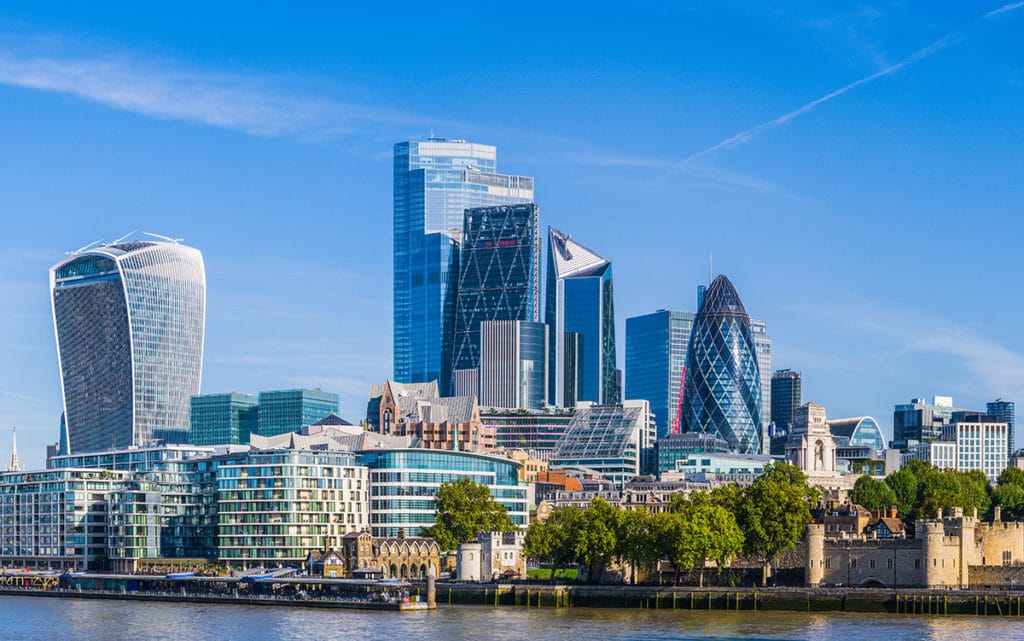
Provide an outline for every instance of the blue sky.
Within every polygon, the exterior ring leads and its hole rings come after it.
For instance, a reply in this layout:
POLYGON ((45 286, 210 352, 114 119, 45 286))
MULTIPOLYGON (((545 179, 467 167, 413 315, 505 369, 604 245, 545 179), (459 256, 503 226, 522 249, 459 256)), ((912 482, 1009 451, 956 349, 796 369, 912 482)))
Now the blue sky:
POLYGON ((500 172, 534 175, 542 218, 614 260, 620 347, 626 317, 664 308, 694 309, 695 285, 706 280, 710 252, 716 271, 730 275, 752 315, 764 319, 774 340, 774 365, 803 371, 805 399, 823 403, 832 417, 871 414, 890 430, 892 405, 914 397, 947 394, 976 409, 998 396, 1024 402, 1024 345, 1020 333, 1024 179, 1024 3, 989 2, 861 4, 797 2, 766 10, 761 3, 590 3, 564 8, 547 4, 364 6, 179 3, 162 7, 80 3, 0 5, 0 457, 8 458, 8 426, 17 426, 22 460, 41 466, 44 444, 55 440, 61 407, 46 271, 69 250, 138 229, 182 238, 204 252, 209 287, 204 392, 316 385, 341 393, 343 416, 361 418, 369 384, 388 377, 391 363, 391 149, 394 142, 439 134, 498 145, 500 172))

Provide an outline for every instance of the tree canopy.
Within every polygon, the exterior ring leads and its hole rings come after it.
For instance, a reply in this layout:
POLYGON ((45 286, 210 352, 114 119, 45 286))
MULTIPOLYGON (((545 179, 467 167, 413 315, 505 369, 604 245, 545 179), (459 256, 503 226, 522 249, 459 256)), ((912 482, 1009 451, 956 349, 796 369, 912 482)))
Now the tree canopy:
POLYGON ((485 485, 477 483, 467 476, 456 481, 443 483, 435 496, 437 512, 435 525, 427 529, 426 534, 433 537, 444 550, 455 550, 460 543, 475 541, 479 533, 490 531, 511 531, 517 527, 507 513, 506 509, 493 498, 489 488, 485 485))

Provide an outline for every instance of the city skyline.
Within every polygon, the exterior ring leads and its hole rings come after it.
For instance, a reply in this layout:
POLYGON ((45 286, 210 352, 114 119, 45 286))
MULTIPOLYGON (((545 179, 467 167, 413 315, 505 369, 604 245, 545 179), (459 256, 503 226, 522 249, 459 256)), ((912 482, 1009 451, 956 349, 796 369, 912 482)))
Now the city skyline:
POLYGON ((6 233, 1 249, 0 429, 18 427, 23 467, 41 467, 43 445, 57 440, 61 398, 45 272, 69 250, 137 228, 182 237, 205 255, 209 289, 203 393, 323 386, 342 395, 341 415, 356 419, 371 384, 391 375, 391 146, 436 134, 497 146, 504 170, 535 177, 544 221, 569 230, 615 262, 616 333, 623 338, 625 319, 662 308, 693 311, 692 286, 704 281, 709 256, 735 282, 751 315, 768 323, 773 340, 773 367, 802 371, 805 399, 826 405, 830 416, 873 415, 891 438, 893 406, 918 396, 953 395, 960 406, 981 410, 988 401, 1024 398, 1024 350, 1014 321, 1024 304, 1005 287, 1024 259, 994 234, 1019 227, 1022 63, 1015 40, 1024 12, 996 1, 981 7, 776 8, 643 7, 639 16, 591 15, 581 37, 571 30, 568 16, 556 16, 529 36, 534 47, 511 46, 525 19, 515 15, 485 37, 491 55, 468 61, 453 43, 439 46, 460 64, 439 71, 429 60, 410 60, 410 44, 387 51, 385 33, 426 34, 417 21, 445 34, 465 33, 467 22, 439 25, 413 10, 393 24, 364 15, 334 15, 271 43, 256 34, 277 26, 272 15, 249 14, 226 43, 221 36, 234 11, 214 8, 201 25, 129 10, 107 23, 89 8, 58 12, 29 7, 0 13, 0 103, 7 107, 0 177, 6 233), (962 301, 977 297, 995 308, 983 316, 962 301))

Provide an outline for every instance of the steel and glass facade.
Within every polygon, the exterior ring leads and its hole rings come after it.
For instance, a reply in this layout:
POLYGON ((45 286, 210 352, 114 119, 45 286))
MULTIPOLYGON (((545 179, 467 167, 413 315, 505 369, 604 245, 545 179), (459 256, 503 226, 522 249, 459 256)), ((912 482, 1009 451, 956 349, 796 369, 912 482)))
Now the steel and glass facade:
POLYGON ((219 561, 242 567, 304 562, 311 549, 340 548, 344 534, 365 530, 369 521, 367 468, 357 464, 351 452, 298 450, 253 451, 218 462, 217 486, 219 561))
POLYGON ((678 420, 678 411, 681 394, 681 384, 686 362, 686 352, 695 315, 689 312, 661 310, 653 313, 626 319, 626 347, 625 398, 649 400, 655 419, 659 439, 671 432, 671 425, 678 420))
POLYGON ((794 425, 796 409, 801 405, 802 391, 802 380, 801 373, 786 369, 777 371, 771 376, 770 389, 770 421, 775 424, 776 429, 788 431, 794 425))
POLYGON ((77 571, 103 571, 107 558, 108 514, 108 495, 121 488, 127 474, 97 470, 68 468, 39 471, 0 474, 0 557, 5 565, 20 567, 77 571))
POLYGON ((712 283, 695 318, 688 351, 681 426, 684 431, 714 434, 727 441, 733 451, 746 454, 760 454, 762 450, 762 384, 753 333, 750 328, 750 319, 735 288, 726 276, 720 275, 712 283))
POLYGON ((249 434, 258 430, 258 401, 255 395, 233 392, 229 393, 200 395, 192 397, 190 405, 190 443, 196 445, 244 444, 249 442, 249 434))
POLYGON ((505 458, 456 451, 415 449, 395 449, 391 450, 367 450, 359 453, 359 462, 368 467, 371 492, 370 504, 371 534, 376 537, 394 537, 399 535, 399 530, 410 536, 419 536, 423 529, 435 525, 436 511, 435 496, 442 483, 468 478, 489 488, 494 499, 506 509, 513 522, 524 529, 528 524, 527 485, 519 481, 521 464, 505 458))
POLYGON ((612 262, 576 242, 573 238, 554 228, 549 228, 549 233, 545 321, 552 329, 553 338, 549 363, 549 399, 554 405, 562 407, 570 405, 570 400, 594 402, 600 404, 615 404, 621 400, 616 373, 617 363, 615 336, 612 262), (567 344, 567 337, 571 335, 575 344, 567 344), (575 368, 576 379, 571 378, 571 370, 575 368))
POLYGON ((1006 423, 1008 431, 1007 434, 1008 454, 1012 455, 1015 451, 1015 405, 1013 401, 1005 401, 1001 399, 986 403, 987 414, 1002 422, 1006 423))
POLYGON ((205 271, 200 251, 172 242, 133 241, 74 252, 50 270, 51 301, 61 376, 65 434, 60 435, 69 452, 95 451, 103 448, 187 442, 189 427, 189 399, 200 391, 205 317, 205 271))
POLYGON ((536 322, 540 320, 540 259, 539 208, 534 204, 515 205, 468 209, 465 213, 453 337, 453 372, 479 368, 481 323, 485 321, 525 321, 536 322))
MULTIPOLYGON (((465 210, 469 208, 531 202, 533 198, 533 177, 497 174, 496 147, 463 141, 438 139, 397 143, 394 148, 393 288, 394 304, 394 377, 401 383, 440 381, 445 387, 451 376, 441 373, 448 366, 441 357, 446 328, 450 339, 451 327, 445 327, 445 319, 451 321, 459 269, 459 250, 465 210)), ((441 392, 447 396, 451 391, 444 387, 441 392)))
POLYGON ((546 406, 547 392, 548 342, 548 326, 542 323, 523 321, 486 321, 481 324, 481 349, 479 387, 479 402, 481 407, 508 409, 541 409, 546 406))
POLYGON ((761 393, 761 408, 760 421, 762 437, 762 454, 768 454, 769 441, 768 429, 771 419, 771 408, 770 404, 771 392, 772 353, 771 346, 771 338, 767 333, 765 321, 751 319, 750 323, 760 375, 761 393))
POLYGON ((495 430, 497 449, 512 449, 525 451, 530 457, 547 461, 572 419, 573 409, 548 408, 542 411, 516 411, 490 412, 485 409, 481 410, 481 421, 484 426, 495 430))
POLYGON ((613 483, 620 486, 638 475, 653 472, 656 465, 655 456, 655 424, 646 400, 629 400, 620 405, 596 405, 585 402, 578 404, 569 426, 560 439, 550 459, 551 469, 580 468, 592 470, 613 483))
POLYGON ((298 431, 304 426, 310 425, 332 413, 339 412, 339 398, 337 394, 320 390, 296 389, 290 390, 259 391, 257 404, 258 410, 257 433, 262 436, 271 436, 298 431))

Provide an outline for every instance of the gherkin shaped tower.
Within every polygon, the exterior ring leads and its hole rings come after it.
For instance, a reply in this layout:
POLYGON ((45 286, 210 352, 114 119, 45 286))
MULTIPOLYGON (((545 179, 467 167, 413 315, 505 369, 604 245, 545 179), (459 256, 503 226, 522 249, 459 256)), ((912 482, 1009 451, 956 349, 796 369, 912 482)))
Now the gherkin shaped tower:
POLYGON ((694 320, 688 351, 681 422, 684 431, 714 434, 727 441, 731 449, 739 453, 757 454, 761 452, 761 410, 762 404, 760 375, 754 339, 750 325, 750 319, 734 286, 726 276, 720 274, 712 283, 694 320))

